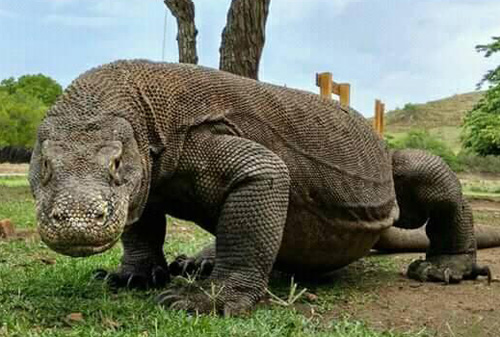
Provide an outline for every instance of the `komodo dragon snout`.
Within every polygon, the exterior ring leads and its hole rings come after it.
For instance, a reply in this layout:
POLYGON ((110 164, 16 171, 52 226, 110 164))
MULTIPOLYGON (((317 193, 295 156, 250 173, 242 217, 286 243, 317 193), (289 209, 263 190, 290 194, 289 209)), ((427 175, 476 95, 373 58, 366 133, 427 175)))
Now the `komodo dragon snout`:
MULTIPOLYGON (((63 254, 73 256, 86 256, 102 252, 113 246, 119 239, 131 216, 136 212, 130 209, 135 207, 132 196, 142 181, 141 161, 138 148, 131 131, 129 135, 122 128, 120 132, 115 132, 117 124, 110 123, 106 125, 94 125, 94 131, 88 137, 85 148, 77 147, 61 133, 48 134, 40 144, 40 155, 31 159, 40 161, 39 169, 30 173, 30 182, 37 201, 36 206, 40 234, 43 241, 51 248, 63 254), (107 140, 104 134, 111 138, 107 140)), ((86 127, 92 130, 92 125, 86 127)))

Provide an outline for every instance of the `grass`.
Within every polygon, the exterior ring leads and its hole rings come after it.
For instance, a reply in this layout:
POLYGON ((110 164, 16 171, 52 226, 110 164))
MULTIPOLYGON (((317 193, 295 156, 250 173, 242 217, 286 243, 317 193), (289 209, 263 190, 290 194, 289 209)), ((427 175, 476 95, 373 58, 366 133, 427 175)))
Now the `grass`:
POLYGON ((463 193, 467 196, 474 197, 487 198, 491 198, 493 199, 500 198, 500 180, 473 179, 469 178, 462 178, 461 181, 463 193))
MULTIPOLYGON (((397 279, 397 268, 391 258, 386 256, 372 256, 334 273, 321 282, 297 281, 299 290, 305 288, 318 297, 314 302, 304 295, 294 300, 293 304, 286 307, 274 305, 268 300, 260 303, 254 311, 247 316, 229 318, 189 315, 183 312, 162 309, 152 300, 157 292, 118 291, 113 293, 101 282, 91 279, 92 272, 97 268, 114 269, 119 263, 122 252, 120 245, 101 255, 85 258, 70 258, 54 253, 35 237, 0 242, 0 336, 324 336, 353 337, 425 336, 424 332, 416 334, 372 330, 361 322, 344 317, 325 319, 336 305, 350 300, 361 301, 375 301, 377 284, 393 282, 397 279)), ((16 179, 0 178, 0 219, 11 218, 18 228, 33 229, 35 223, 33 201, 27 186, 16 179)), ((211 239, 210 235, 191 224, 169 217, 169 240, 164 249, 169 260, 181 253, 192 254, 211 239)), ((290 278, 285 275, 279 275, 270 282, 270 291, 277 296, 286 300, 290 292, 290 278)))
POLYGON ((426 129, 447 126, 460 126, 464 114, 471 109, 477 103, 485 92, 471 92, 469 93, 461 94, 421 104, 407 104, 405 107, 388 112, 386 118, 386 127, 387 131, 399 132, 406 131, 413 128, 424 128, 426 129))

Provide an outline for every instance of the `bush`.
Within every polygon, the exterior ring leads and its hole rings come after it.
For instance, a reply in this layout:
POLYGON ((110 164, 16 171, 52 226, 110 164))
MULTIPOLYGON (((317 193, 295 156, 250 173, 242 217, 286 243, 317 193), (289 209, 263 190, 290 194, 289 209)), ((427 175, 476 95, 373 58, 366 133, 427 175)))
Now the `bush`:
POLYGON ((0 81, 0 91, 6 92, 10 95, 17 94, 24 94, 28 96, 36 98, 41 101, 45 106, 50 107, 62 93, 62 87, 56 81, 49 77, 42 74, 36 75, 26 75, 22 76, 17 79, 11 78, 0 81))
MULTIPOLYGON (((464 119, 462 137, 463 146, 483 156, 492 155, 500 155, 500 64, 495 69, 488 71, 479 84, 478 88, 486 82, 490 82, 490 86, 486 93, 474 108, 468 112, 464 119)), ((495 36, 490 44, 476 46, 476 50, 485 53, 485 57, 489 57, 493 54, 500 52, 500 36, 495 36)))
POLYGON ((385 140, 389 148, 398 149, 421 149, 433 154, 439 156, 450 166, 453 171, 461 171, 461 166, 456 156, 450 148, 442 141, 431 135, 426 130, 413 130, 401 138, 396 140, 390 136, 386 136, 385 140))
POLYGON ((36 137, 36 130, 47 109, 45 105, 38 99, 23 93, 19 93, 9 94, 4 92, 0 92, 0 146, 18 146, 32 148, 36 137))
POLYGON ((480 173, 500 173, 500 156, 490 155, 485 156, 481 156, 476 154, 471 151, 463 151, 458 154, 457 159, 463 171, 469 172, 480 173))
POLYGON ((496 87, 489 89, 483 98, 479 102, 465 117, 462 132, 462 140, 464 147, 472 150, 481 155, 500 155, 500 83, 496 87))

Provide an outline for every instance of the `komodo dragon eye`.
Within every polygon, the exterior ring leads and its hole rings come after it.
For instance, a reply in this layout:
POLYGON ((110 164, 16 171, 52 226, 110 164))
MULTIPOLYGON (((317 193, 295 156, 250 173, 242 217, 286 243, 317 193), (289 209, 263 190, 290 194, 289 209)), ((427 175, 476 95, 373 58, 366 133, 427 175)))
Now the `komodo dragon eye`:
POLYGON ((117 157, 113 157, 110 161, 109 168, 110 175, 114 184, 117 185, 121 185, 123 182, 122 175, 120 174, 121 162, 121 156, 117 157))
POLYGON ((42 185, 46 185, 49 182, 52 175, 52 167, 50 161, 46 158, 42 158, 41 163, 40 173, 41 177, 41 181, 42 185))
POLYGON ((105 145, 101 150, 101 155, 104 156, 105 160, 108 160, 108 164, 109 172, 111 180, 111 183, 117 186, 123 184, 124 180, 123 181, 122 158, 122 142, 113 141, 105 145))

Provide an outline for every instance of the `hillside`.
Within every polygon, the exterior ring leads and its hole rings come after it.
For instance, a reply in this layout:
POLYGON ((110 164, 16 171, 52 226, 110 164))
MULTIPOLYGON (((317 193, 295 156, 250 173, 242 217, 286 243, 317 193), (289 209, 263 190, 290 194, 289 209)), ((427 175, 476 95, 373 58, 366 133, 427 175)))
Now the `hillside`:
POLYGON ((460 137, 460 127, 464 115, 468 111, 478 102, 484 93, 481 91, 455 95, 450 97, 421 104, 414 104, 408 103, 401 109, 390 111, 385 116, 385 133, 396 138, 403 136, 407 132, 412 129, 424 129, 430 131, 428 132, 447 143, 456 154, 461 150, 460 137))
POLYGON ((472 108, 477 103, 484 93, 480 91, 456 95, 442 99, 421 104, 406 104, 404 108, 387 112, 385 119, 386 125, 386 130, 390 132, 396 132, 407 131, 414 128, 431 128, 447 126, 460 126, 464 114, 472 108))

